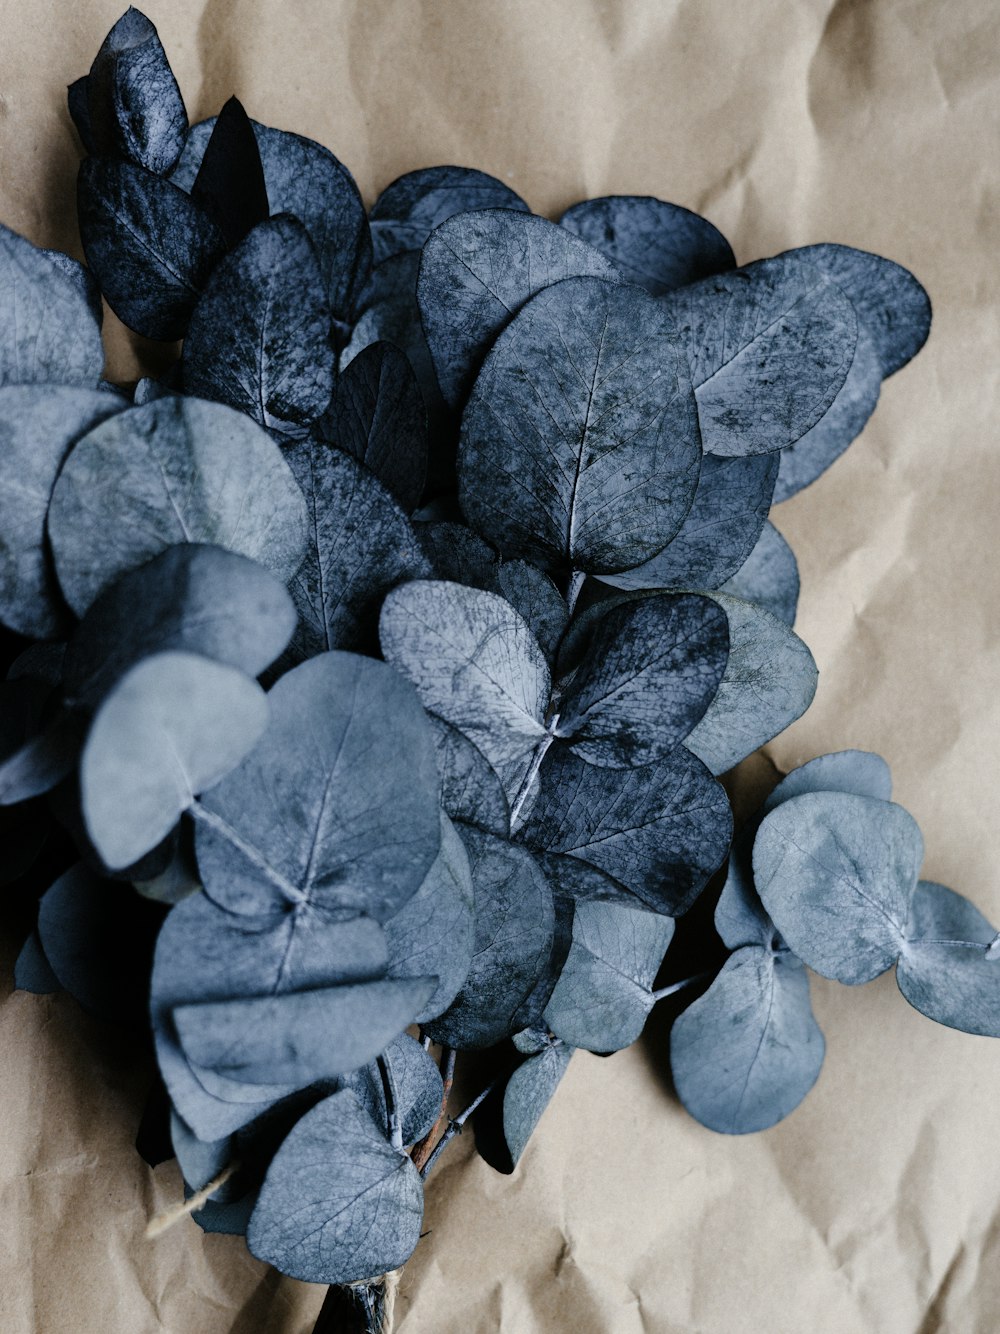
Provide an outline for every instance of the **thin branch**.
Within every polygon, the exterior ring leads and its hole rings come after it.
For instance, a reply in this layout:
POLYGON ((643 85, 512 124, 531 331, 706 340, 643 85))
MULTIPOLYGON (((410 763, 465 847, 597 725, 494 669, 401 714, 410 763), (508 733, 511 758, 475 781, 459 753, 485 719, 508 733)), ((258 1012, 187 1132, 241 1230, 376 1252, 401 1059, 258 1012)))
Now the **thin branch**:
POLYGON ((485 1087, 467 1108, 462 1111, 458 1116, 452 1119, 421 1170, 421 1177, 425 1179, 432 1169, 438 1158, 451 1140, 461 1132, 465 1124, 485 1100, 499 1085, 501 1078, 497 1078, 485 1087))
POLYGON ((710 976, 710 972, 706 971, 673 983, 651 993, 654 1002, 661 1000, 703 980, 710 976))
POLYGON ((438 1117, 428 1133, 414 1148, 411 1157, 418 1170, 422 1169, 431 1155, 437 1137, 447 1118, 447 1108, 453 1084, 457 1052, 452 1048, 446 1047, 442 1049, 441 1066, 443 1089, 441 1105, 438 1117))

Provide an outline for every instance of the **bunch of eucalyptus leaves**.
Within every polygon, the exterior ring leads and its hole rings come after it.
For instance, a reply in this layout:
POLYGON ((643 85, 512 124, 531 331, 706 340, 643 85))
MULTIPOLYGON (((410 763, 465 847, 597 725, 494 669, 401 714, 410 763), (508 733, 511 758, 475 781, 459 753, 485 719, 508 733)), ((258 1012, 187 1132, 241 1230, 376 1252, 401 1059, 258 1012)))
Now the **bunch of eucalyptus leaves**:
MULTIPOLYGON (((10 632, 0 711, 6 879, 44 889, 16 981, 35 992, 64 988, 97 1013, 153 1032, 171 1141, 200 1225, 245 1235, 251 1252, 294 1277, 354 1289, 374 1329, 382 1275, 404 1264, 421 1234, 423 1177, 474 1110, 490 1122, 489 1161, 512 1171, 577 1048, 607 1054, 633 1043, 663 995, 691 1000, 674 1024, 669 1059, 680 1100, 706 1127, 732 1134, 768 1128, 793 1110, 817 1080, 824 1054, 804 966, 850 985, 895 967, 904 997, 936 1021, 1000 1036, 1000 977, 994 928, 959 894, 919 879, 923 843, 878 757, 854 750, 819 758, 788 775, 737 838, 722 775, 801 716, 816 690, 816 664, 794 631, 798 570, 768 511, 818 477, 862 430, 888 377, 920 350, 931 321, 925 290, 897 263, 838 244, 816 244, 741 266, 713 225, 682 207, 635 195, 584 201, 548 222, 499 180, 465 166, 408 172, 366 209, 346 167, 312 140, 252 122, 237 101, 193 127, 152 23, 130 8, 68 96, 84 150, 77 197, 85 266, 0 229, 0 619, 10 632), (126 387, 102 380, 101 298, 135 332, 180 347, 167 373, 126 387), (462 1113, 448 1106, 457 1059, 488 1048, 491 1074, 462 1113), (714 916, 674 938, 675 924, 729 860, 714 916)), ((155 1146, 155 1102, 142 1139, 155 1146)))

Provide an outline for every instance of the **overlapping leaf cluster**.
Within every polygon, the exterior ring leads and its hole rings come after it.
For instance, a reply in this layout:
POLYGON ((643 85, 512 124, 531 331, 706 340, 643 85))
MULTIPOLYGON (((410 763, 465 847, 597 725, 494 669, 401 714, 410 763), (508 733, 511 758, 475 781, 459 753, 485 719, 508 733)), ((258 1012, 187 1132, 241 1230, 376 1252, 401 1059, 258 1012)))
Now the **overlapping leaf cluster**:
MULTIPOLYGON (((245 1232, 252 1250, 290 1274, 334 1284, 369 1278, 402 1264, 420 1235, 421 1183, 446 1095, 430 1044, 455 1052, 506 1044, 519 1063, 495 1090, 509 1161, 516 1162, 576 1048, 608 1053, 634 1042, 659 996, 655 981, 676 925, 729 854, 733 817, 718 776, 783 730, 809 706, 817 678, 811 654, 792 630, 799 586, 794 557, 767 514, 830 465, 865 425, 883 380, 920 349, 930 321, 924 290, 897 264, 844 246, 818 244, 739 267, 718 230, 688 210, 641 196, 585 201, 550 223, 495 178, 459 166, 416 170, 388 186, 367 215, 349 172, 319 144, 249 120, 237 102, 192 127, 152 24, 129 9, 69 98, 87 155, 79 173, 79 216, 87 267, 0 234, 0 289, 11 315, 1 333, 0 619, 28 639, 3 683, 0 800, 23 817, 47 802, 80 851, 41 900, 38 929, 19 960, 18 982, 41 991, 61 984, 102 1014, 127 1005, 106 962, 112 927, 132 930, 140 964, 157 929, 150 1009, 177 1156, 205 1227, 245 1232), (103 382, 99 294, 132 330, 183 345, 165 377, 119 388, 103 382)), ((921 847, 913 821, 890 802, 884 765, 852 751, 807 765, 778 786, 755 829, 739 835, 715 918, 730 959, 676 1025, 671 1058, 680 1098, 709 1127, 737 1133, 774 1124, 809 1091, 824 1056, 803 965, 853 984, 896 964, 903 995, 934 1018, 981 1033, 999 1030, 991 928, 955 894, 918 880, 921 847)))

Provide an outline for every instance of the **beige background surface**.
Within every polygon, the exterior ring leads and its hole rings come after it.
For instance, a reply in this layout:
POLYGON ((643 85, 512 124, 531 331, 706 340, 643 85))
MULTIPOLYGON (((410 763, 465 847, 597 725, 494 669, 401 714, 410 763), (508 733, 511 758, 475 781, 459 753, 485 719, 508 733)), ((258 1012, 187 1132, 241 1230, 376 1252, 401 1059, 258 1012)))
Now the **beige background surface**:
MULTIPOLYGON (((959 888, 1000 919, 998 796, 1000 725, 997 414, 1000 367, 1000 11, 991 0, 617 0, 145 0, 170 53, 193 120, 213 112, 235 91, 257 119, 319 138, 352 168, 367 199, 401 171, 444 161, 475 165, 504 178, 545 214, 601 192, 653 193, 704 212, 729 236, 741 261, 807 242, 835 239, 882 252, 911 267, 930 290, 936 317, 928 349, 886 386, 878 412, 859 443, 821 482, 775 512, 803 572, 799 628, 822 670, 815 707, 771 751, 782 767, 849 744, 881 750, 894 767, 897 796, 921 821, 928 849, 925 875, 959 888)), ((888 977, 854 992, 820 981, 813 992, 829 1055, 817 1089, 785 1125, 748 1139, 723 1139, 691 1122, 664 1089, 662 1033, 607 1061, 579 1055, 517 1175, 502 1179, 457 1146, 429 1190, 426 1237, 404 1277, 399 1334, 757 1334, 989 1334, 1000 1326, 1000 1045, 942 1029, 910 1012, 888 977)), ((146 1077, 125 1048, 66 999, 11 996, 0 1014, 0 1328, 7 1334, 291 1334, 310 1330, 321 1292, 268 1274, 235 1239, 206 1238, 189 1222, 152 1244, 140 1239, 145 1218, 179 1191, 172 1166, 148 1173, 130 1147, 146 1077)), ((64 86, 85 70, 123 0, 2 0, 0 21, 0 218, 41 243, 74 248, 75 138, 64 108, 64 86)), ((131 354, 119 344, 113 368, 123 373, 131 354)))

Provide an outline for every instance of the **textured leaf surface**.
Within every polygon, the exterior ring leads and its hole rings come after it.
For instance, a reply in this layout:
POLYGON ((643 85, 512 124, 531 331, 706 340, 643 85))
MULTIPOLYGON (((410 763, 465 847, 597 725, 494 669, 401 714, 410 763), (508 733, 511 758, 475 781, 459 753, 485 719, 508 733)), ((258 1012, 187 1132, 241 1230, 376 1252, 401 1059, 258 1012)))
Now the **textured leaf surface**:
POLYGON ((265 695, 254 681, 228 666, 189 653, 169 652, 152 655, 126 673, 98 711, 84 747, 80 771, 81 796, 88 833, 103 860, 113 869, 129 866, 160 843, 198 794, 212 785, 237 764, 261 736, 268 720, 265 695))
POLYGON ((509 561, 501 564, 496 571, 497 589, 524 619, 535 636, 547 659, 551 662, 554 658, 558 645, 569 619, 569 610, 566 602, 553 582, 546 574, 523 561, 509 561))
POLYGON ((496 208, 505 208, 528 213, 528 206, 512 189, 494 177, 472 168, 457 166, 436 166, 409 172, 396 179, 378 196, 370 212, 370 219, 376 262, 380 263, 396 254, 420 250, 433 229, 457 213, 496 208))
POLYGON ((111 581, 177 543, 211 543, 254 559, 287 581, 301 563, 307 536, 306 503, 277 445, 245 416, 221 405, 170 396, 118 415, 89 432, 72 451, 54 488, 48 526, 59 581, 68 602, 81 615, 111 581))
POLYGON ((256 226, 241 244, 216 267, 193 313, 183 352, 181 371, 185 392, 237 407, 263 426, 280 432, 299 433, 327 407, 334 383, 334 356, 329 340, 330 314, 318 261, 307 231, 293 216, 280 215, 256 226))
POLYGON ((502 329, 530 298, 561 279, 587 275, 617 280, 617 270, 604 256, 564 229, 537 216, 504 209, 488 209, 454 216, 434 230, 423 250, 417 286, 420 313, 442 394, 451 408, 456 410, 467 396, 484 355, 502 329))
POLYGON ((561 568, 603 572, 630 568, 650 558, 677 532, 691 505, 697 484, 701 458, 696 409, 683 352, 659 303, 638 289, 595 278, 575 278, 556 284, 535 296, 507 325, 486 357, 463 416, 459 458, 460 503, 471 525, 504 553, 561 568))
POLYGON ((813 427, 831 405, 845 381, 853 361, 858 325, 853 305, 836 284, 818 267, 788 255, 759 261, 738 270, 682 288, 662 299, 688 350, 705 450, 720 455, 760 454, 789 447, 813 427))
POLYGON ((624 195, 595 198, 574 205, 561 216, 560 224, 606 255, 627 278, 657 296, 705 277, 731 269, 736 265, 732 249, 719 231, 706 219, 687 209, 652 197, 624 195))
POLYGON ((852 749, 827 754, 811 760, 788 773, 777 785, 765 801, 762 809, 765 814, 791 798, 809 792, 842 792, 890 801, 892 792, 892 782, 889 767, 882 757, 874 753, 852 749))
POLYGON ((957 893, 933 882, 919 881, 911 901, 909 921, 896 972, 898 987, 908 1002, 932 1020, 966 1032, 991 1037, 1000 1036, 1000 961, 987 948, 997 936, 994 928, 973 904, 957 893))
POLYGON ((12 630, 38 638, 51 637, 64 631, 69 621, 54 574, 46 539, 46 515, 59 470, 75 439, 126 407, 124 400, 100 391, 50 384, 0 387, 0 530, 4 534, 0 550, 0 619, 12 630))
POLYGON ((297 1124, 270 1165, 246 1234, 251 1253, 290 1276, 317 1283, 347 1283, 375 1277, 399 1267, 408 1259, 418 1241, 423 1211, 423 1192, 419 1176, 409 1157, 392 1149, 351 1091, 345 1089, 320 1103, 297 1124))
POLYGON ((914 819, 900 806, 873 798, 844 793, 814 792, 791 798, 769 813, 759 828, 753 850, 754 877, 761 900, 792 950, 817 972, 847 984, 865 983, 885 971, 898 957, 906 927, 910 901, 923 857, 923 841, 914 819))
POLYGON ((272 721, 248 760, 203 798, 195 848, 206 891, 222 907, 239 912, 271 911, 287 903, 313 903, 327 911, 347 910, 387 919, 417 891, 439 852, 440 834, 437 773, 431 729, 412 687, 387 665, 351 654, 336 652, 317 656, 284 675, 268 694, 272 721))
POLYGON ((527 845, 546 851, 571 854, 612 876, 651 908, 675 916, 685 911, 726 856, 732 832, 732 816, 725 792, 700 761, 681 746, 661 763, 625 771, 595 767, 562 750, 549 752, 541 770, 541 792, 519 836, 527 845))
POLYGON ((443 809, 451 819, 474 825, 505 838, 509 834, 510 818, 507 800, 498 776, 479 749, 458 729, 432 715, 431 722, 434 730, 436 754, 441 784, 441 801, 443 809))
POLYGON ((817 1081, 825 1054, 825 1041, 812 1013, 807 973, 796 959, 749 944, 732 954, 708 991, 685 1010, 675 1022, 671 1034, 671 1067, 676 1090, 686 1109, 706 1127, 727 1134, 745 1134, 771 1127, 795 1109, 817 1081))
POLYGON ((509 1079, 504 1093, 503 1114, 504 1137, 514 1165, 518 1163, 533 1133, 552 1098, 569 1064, 574 1049, 563 1043, 556 1044, 548 1042, 538 1054, 532 1055, 516 1069, 509 1079))
MULTIPOLYGON (((381 1056, 390 1067, 404 1146, 415 1143, 431 1130, 441 1110, 443 1091, 442 1078, 433 1057, 412 1037, 403 1033, 388 1044, 381 1056)), ((343 1086, 350 1089, 387 1138, 390 1132, 383 1079, 376 1063, 371 1063, 342 1079, 343 1086)))
POLYGON ((230 97, 217 117, 196 177, 190 191, 192 197, 216 223, 230 248, 239 244, 254 226, 268 218, 269 207, 261 160, 251 121, 237 98, 230 97))
POLYGON ((721 586, 720 592, 760 605, 787 625, 792 626, 796 616, 800 584, 797 563, 792 549, 775 527, 768 521, 762 529, 759 539, 739 571, 721 586))
POLYGON ((817 686, 817 667, 807 646, 782 621, 762 607, 724 594, 712 595, 726 613, 729 625, 729 656, 720 686, 705 714, 685 743, 716 774, 725 772, 782 731, 803 714, 812 701, 817 686))
POLYGON ((16 959, 14 970, 14 988, 36 994, 50 994, 60 990, 60 984, 45 956, 37 928, 27 938, 16 959))

